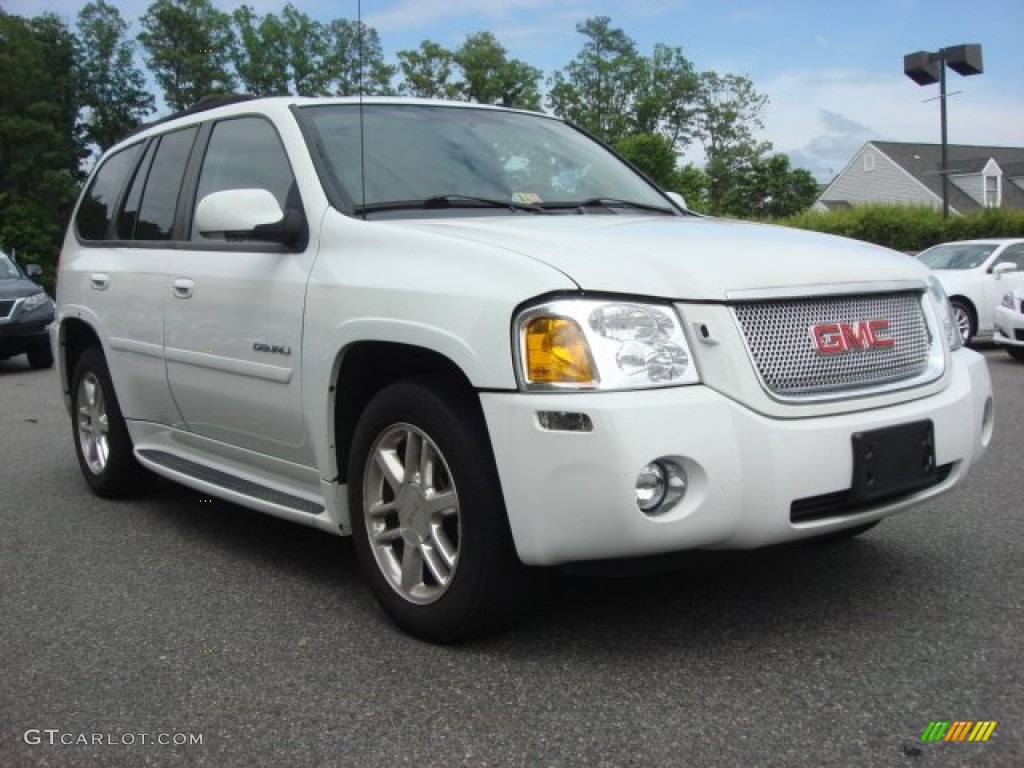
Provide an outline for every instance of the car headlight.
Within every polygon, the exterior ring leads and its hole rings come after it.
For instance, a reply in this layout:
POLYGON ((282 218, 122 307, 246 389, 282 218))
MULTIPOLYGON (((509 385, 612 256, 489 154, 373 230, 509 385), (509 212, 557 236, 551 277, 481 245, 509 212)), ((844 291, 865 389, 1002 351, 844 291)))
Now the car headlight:
POLYGON ((24 299, 22 303, 22 308, 24 312, 32 311, 48 304, 50 300, 47 294, 41 291, 24 299))
POLYGON ((523 387, 532 390, 620 390, 674 386, 698 383, 699 377, 677 313, 671 306, 624 301, 579 299, 553 301, 527 309, 518 315, 514 324, 519 379, 523 387))
POLYGON ((963 340, 955 320, 951 304, 945 291, 939 279, 933 275, 928 279, 929 294, 936 308, 938 317, 942 325, 951 350, 955 350, 963 347, 963 340))
POLYGON ((1015 309, 1014 302, 1013 293, 1007 293, 1002 296, 1001 302, 1001 306, 1011 310, 1015 309))

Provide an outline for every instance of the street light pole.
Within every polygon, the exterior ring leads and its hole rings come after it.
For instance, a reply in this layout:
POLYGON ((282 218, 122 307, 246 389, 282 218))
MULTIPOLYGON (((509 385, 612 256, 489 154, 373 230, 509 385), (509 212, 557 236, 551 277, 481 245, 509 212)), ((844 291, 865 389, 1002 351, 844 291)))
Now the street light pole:
POLYGON ((948 220, 949 214, 949 179, 947 125, 947 102, 945 49, 940 49, 937 54, 940 74, 940 103, 941 145, 941 170, 943 218, 948 220))
POLYGON ((904 56, 904 73, 919 85, 940 84, 941 167, 940 172, 941 178, 943 217, 948 219, 949 211, 949 180, 947 126, 947 105, 946 66, 963 76, 981 74, 983 70, 981 48, 980 44, 962 44, 954 46, 942 48, 935 52, 921 51, 904 56))

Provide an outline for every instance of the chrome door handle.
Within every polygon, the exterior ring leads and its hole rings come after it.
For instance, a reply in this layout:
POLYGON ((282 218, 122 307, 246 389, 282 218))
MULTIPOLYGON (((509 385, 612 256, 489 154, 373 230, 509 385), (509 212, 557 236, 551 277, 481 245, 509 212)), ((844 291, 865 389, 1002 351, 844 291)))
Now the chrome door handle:
POLYGON ((173 293, 175 298, 184 299, 192 298, 193 293, 194 283, 191 279, 183 278, 177 278, 173 284, 173 293))
POLYGON ((105 273, 92 273, 90 276, 90 285, 94 290, 101 291, 107 290, 110 284, 110 276, 105 273))

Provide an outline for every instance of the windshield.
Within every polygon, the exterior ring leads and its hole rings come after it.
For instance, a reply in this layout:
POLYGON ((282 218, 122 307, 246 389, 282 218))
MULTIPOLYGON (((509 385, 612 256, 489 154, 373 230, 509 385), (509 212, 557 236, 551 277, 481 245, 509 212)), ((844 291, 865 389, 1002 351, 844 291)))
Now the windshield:
POLYGON ((444 207, 474 207, 489 203, 507 203, 511 209, 553 209, 579 203, 636 204, 670 212, 671 206, 654 188, 606 149, 560 121, 542 116, 494 110, 423 105, 367 104, 363 106, 348 104, 303 107, 302 111, 330 178, 348 209, 356 212, 401 207, 416 209, 422 206, 396 206, 388 204, 429 202, 426 208, 436 210, 440 198, 445 198, 444 207), (360 164, 360 125, 363 129, 364 161, 360 164))
POLYGON ((919 254, 917 258, 933 269, 962 270, 976 268, 983 264, 999 245, 992 243, 952 243, 935 246, 919 254))
POLYGON ((18 269, 6 254, 0 253, 0 279, 19 278, 21 275, 18 269))

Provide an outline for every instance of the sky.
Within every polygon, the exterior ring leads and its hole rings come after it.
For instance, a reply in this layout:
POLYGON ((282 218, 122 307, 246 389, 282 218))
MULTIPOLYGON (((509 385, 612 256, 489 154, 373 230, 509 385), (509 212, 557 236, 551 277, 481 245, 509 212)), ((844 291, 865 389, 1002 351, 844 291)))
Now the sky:
MULTIPOLYGON (((950 143, 1024 147, 1024 0, 628 0, 362 0, 360 9, 356 0, 291 0, 307 15, 326 21, 336 18, 362 19, 379 33, 387 61, 394 62, 396 53, 429 39, 454 48, 469 34, 491 30, 513 58, 522 59, 548 74, 567 65, 584 42, 574 27, 584 19, 604 14, 636 42, 641 53, 649 54, 657 43, 679 47, 697 69, 746 76, 769 100, 759 137, 790 157, 793 166, 809 169, 821 181, 827 181, 844 168, 859 147, 869 140, 939 143, 939 85, 919 86, 903 74, 903 54, 967 43, 982 44, 984 74, 965 78, 948 70, 948 134, 950 143)), ((0 0, 0 7, 7 13, 29 16, 52 11, 72 26, 85 0, 0 0)), ((117 6, 134 31, 150 0, 107 0, 117 6)), ((284 2, 248 0, 257 13, 279 12, 284 2)), ((685 159, 701 164, 703 155, 695 147, 685 159)), ((214 0, 214 5, 229 11, 238 4, 214 0)))

